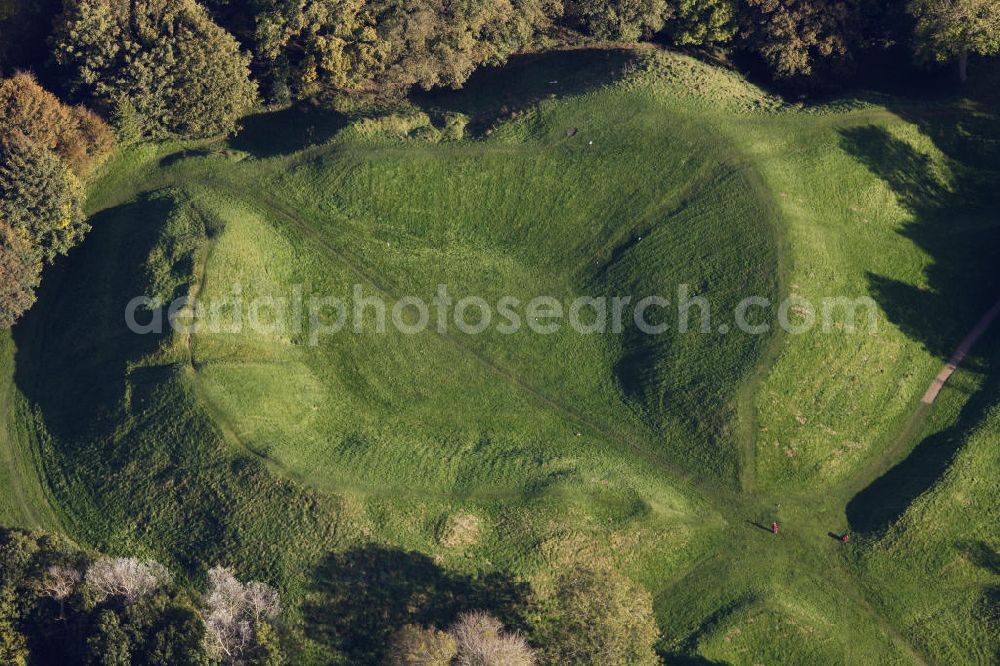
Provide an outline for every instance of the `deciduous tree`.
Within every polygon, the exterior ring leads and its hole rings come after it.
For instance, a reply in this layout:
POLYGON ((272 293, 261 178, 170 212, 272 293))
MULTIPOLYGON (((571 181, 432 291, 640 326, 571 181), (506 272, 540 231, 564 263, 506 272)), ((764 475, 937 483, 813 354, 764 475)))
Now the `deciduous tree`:
POLYGON ((66 69, 69 86, 77 93, 93 100, 105 111, 111 111, 124 96, 133 106, 142 124, 142 133, 152 137, 204 137, 232 131, 238 118, 254 106, 256 98, 256 84, 249 79, 249 56, 242 53, 235 39, 211 20, 205 10, 193 0, 66 0, 63 13, 57 18, 53 39, 56 61, 66 69))
POLYGON ((88 228, 82 210, 82 189, 78 180, 57 155, 48 149, 29 140, 21 132, 0 140, 0 216, 15 230, 26 235, 37 257, 51 262, 58 254, 64 254, 79 241, 88 228))
POLYGON ((86 571, 85 582, 97 601, 101 602, 110 597, 118 597, 129 603, 133 603, 156 590, 170 581, 171 575, 163 565, 151 560, 142 561, 135 558, 123 557, 103 557, 94 562, 86 571))
POLYGON ((659 664, 654 648, 660 636, 652 611, 652 600, 649 593, 609 567, 592 568, 579 566, 559 576, 554 591, 544 604, 544 623, 539 632, 538 640, 544 660, 549 663, 626 665, 659 664))
POLYGON ((524 637, 516 632, 505 632, 501 622, 485 611, 472 611, 461 614, 448 632, 455 641, 457 652, 456 663, 462 666, 532 666, 535 662, 535 655, 524 637))
POLYGON ((9 327, 19 319, 21 315, 29 309, 35 300, 35 291, 39 283, 41 268, 41 263, 33 249, 30 242, 25 234, 11 229, 4 221, 0 220, 0 329, 9 327))
POLYGON ((110 128, 99 117, 82 106, 72 107, 66 105, 39 85, 32 74, 21 72, 7 79, 0 80, 0 131, 5 137, 19 133, 29 140, 50 150, 64 160, 79 176, 84 177, 98 164, 105 159, 113 148, 114 140, 110 128))
POLYGON ((915 36, 915 47, 917 55, 921 60, 941 62, 958 61, 959 77, 964 83, 967 77, 967 63, 969 54, 994 55, 1000 52, 1000 0, 912 0, 908 6, 908 12, 916 19, 915 36))
POLYGON ((279 596, 275 590, 264 583, 254 582, 244 585, 225 567, 214 567, 208 573, 209 587, 205 596, 203 614, 207 631, 206 642, 210 654, 227 663, 237 664, 254 655, 257 662, 267 662, 274 651, 270 623, 276 620, 280 612, 279 596))
POLYGON ((675 0, 673 17, 668 20, 664 30, 672 42, 679 45, 700 45, 725 44, 732 40, 737 31, 736 16, 736 5, 734 0, 675 0))
POLYGON ((664 0, 567 0, 565 4, 565 17, 570 23, 599 39, 631 42, 639 40, 643 35, 654 33, 662 27, 668 14, 668 6, 664 0))
POLYGON ((759 54, 769 66, 777 78, 805 77, 821 68, 832 69, 849 61, 855 31, 859 25, 856 0, 745 0, 742 15, 742 36, 744 47, 759 54))

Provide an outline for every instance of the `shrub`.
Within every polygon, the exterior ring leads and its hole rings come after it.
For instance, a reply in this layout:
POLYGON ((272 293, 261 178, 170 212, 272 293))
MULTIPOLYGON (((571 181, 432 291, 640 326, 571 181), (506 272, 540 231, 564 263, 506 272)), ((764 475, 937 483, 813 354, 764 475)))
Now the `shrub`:
POLYGON ((455 642, 457 649, 457 664, 464 666, 530 666, 535 664, 535 656, 524 637, 518 633, 505 633, 500 621, 484 611, 474 611, 461 614, 449 631, 455 642))
POLYGON ((405 625, 393 635, 389 646, 386 662, 387 666, 450 666, 457 653, 457 646, 454 638, 447 633, 433 628, 426 628, 413 625, 405 625))
POLYGON ((0 142, 0 219, 4 219, 14 229, 26 235, 32 246, 35 255, 51 262, 57 255, 64 254, 79 241, 88 228, 82 210, 82 189, 78 180, 54 152, 29 140, 19 132, 0 142))
POLYGON ((653 647, 660 637, 653 615, 651 594, 609 568, 576 567, 558 577, 551 597, 545 600, 545 622, 539 633, 542 656, 547 663, 592 664, 632 666, 660 663, 653 647))
POLYGON ((234 38, 210 20, 205 10, 193 0, 136 0, 132 3, 113 0, 68 0, 56 22, 53 40, 56 61, 67 69, 71 89, 94 100, 101 108, 109 112, 121 106, 121 97, 127 98, 135 110, 143 135, 153 137, 204 137, 233 131, 238 118, 256 103, 256 84, 249 79, 249 56, 242 54, 234 38))
POLYGON ((57 154, 78 176, 85 176, 109 155, 113 147, 114 141, 110 128, 97 115, 82 107, 68 107, 39 85, 32 74, 19 73, 7 79, 0 80, 0 132, 4 136, 11 136, 19 133, 31 141, 57 154))

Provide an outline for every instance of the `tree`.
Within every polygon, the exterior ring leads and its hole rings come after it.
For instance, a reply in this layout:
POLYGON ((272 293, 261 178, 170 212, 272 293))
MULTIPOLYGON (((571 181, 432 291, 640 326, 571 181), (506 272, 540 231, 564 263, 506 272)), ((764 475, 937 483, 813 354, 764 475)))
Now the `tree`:
MULTIPOLYGON (((142 647, 135 650, 142 654, 142 661, 148 666, 173 666, 177 664, 188 666, 208 666, 209 658, 205 648, 205 625, 197 610, 183 597, 161 594, 159 599, 153 599, 145 613, 141 613, 142 617, 129 617, 130 622, 139 629, 144 638, 142 647)), ((130 615, 141 615, 133 612, 134 608, 140 610, 137 605, 129 608, 130 615)))
POLYGON ((433 628, 427 628, 414 625, 405 625, 392 636, 386 660, 387 666, 450 666, 457 653, 457 646, 454 638, 447 633, 433 628))
POLYGON ((248 652, 245 660, 246 666, 280 666, 284 661, 277 632, 271 623, 264 622, 255 622, 252 627, 253 634, 255 638, 254 644, 248 652))
POLYGON ((142 124, 142 134, 152 137, 205 137, 233 131, 237 119, 256 104, 256 84, 249 79, 249 57, 241 52, 235 39, 211 20, 204 9, 193 0, 67 0, 62 14, 57 18, 53 38, 56 61, 67 70, 69 87, 76 93, 90 98, 107 112, 113 111, 123 97, 129 100, 142 124))
POLYGON ((666 23, 665 32, 673 43, 679 45, 696 45, 727 44, 737 33, 736 16, 735 0, 676 0, 675 16, 666 23))
POLYGON ((579 566, 559 576, 553 593, 543 603, 545 620, 538 633, 541 654, 546 662, 564 664, 634 665, 659 663, 654 647, 659 638, 659 632, 653 615, 651 594, 610 568, 590 568, 579 566))
POLYGON ((1000 0, 912 0, 908 6, 908 12, 916 19, 915 34, 915 48, 918 59, 927 62, 943 62, 957 61, 960 81, 966 82, 968 55, 972 53, 986 56, 1000 54, 1000 0))
POLYGON ((110 154, 114 143, 113 135, 109 127, 95 114, 81 106, 69 107, 39 85, 33 75, 21 72, 7 79, 0 80, 0 129, 5 137, 20 134, 29 140, 57 154, 79 176, 84 177, 110 154))
POLYGON ((78 180, 52 151, 31 141, 18 132, 0 142, 0 219, 5 219, 12 229, 26 235, 38 257, 50 262, 59 254, 64 254, 80 240, 89 228, 82 213, 82 189, 78 180))
POLYGON ((743 46, 761 56, 777 78, 809 77, 819 67, 834 69, 847 63, 859 24, 857 0, 745 0, 742 16, 742 36, 743 46))
POLYGON ((64 619, 65 611, 65 602, 77 589, 82 577, 79 571, 75 568, 58 565, 53 565, 48 568, 46 575, 41 582, 40 589, 42 593, 58 602, 60 607, 60 619, 64 619))
POLYGON ((633 42, 638 40, 645 34, 650 34, 660 29, 668 15, 668 6, 664 0, 565 0, 565 16, 572 25, 584 30, 598 39, 633 42))
POLYGON ((264 88, 270 101, 282 101, 290 95, 301 98, 326 89, 364 88, 374 85, 400 90, 413 86, 460 86, 478 65, 502 63, 509 54, 525 47, 562 7, 553 0, 347 0, 342 2, 259 0, 256 14, 255 53, 265 80, 264 88))
POLYGON ((462 666, 532 666, 535 662, 535 656, 524 637, 516 632, 508 633, 503 631, 503 626, 500 621, 484 611, 473 611, 461 614, 449 630, 457 649, 456 663, 462 666))
POLYGON ((85 577, 85 583, 99 604, 110 597, 119 597, 127 603, 133 603, 141 598, 150 594, 171 580, 171 575, 163 565, 151 560, 141 561, 135 558, 125 557, 102 557, 88 567, 85 577))
POLYGON ((226 568, 218 566, 208 571, 209 587, 205 596, 203 613, 206 629, 206 641, 209 654, 227 663, 238 664, 253 656, 256 663, 267 663, 275 649, 271 623, 275 621, 280 613, 279 593, 265 583, 253 582, 244 585, 226 568))
POLYGON ((35 291, 40 281, 41 263, 25 233, 10 228, 4 221, 0 220, 0 329, 13 325, 35 302, 35 291))
POLYGON ((87 659, 86 663, 90 666, 130 666, 132 662, 132 641, 128 633, 122 626, 118 615, 113 611, 106 609, 99 612, 91 634, 87 639, 87 659))

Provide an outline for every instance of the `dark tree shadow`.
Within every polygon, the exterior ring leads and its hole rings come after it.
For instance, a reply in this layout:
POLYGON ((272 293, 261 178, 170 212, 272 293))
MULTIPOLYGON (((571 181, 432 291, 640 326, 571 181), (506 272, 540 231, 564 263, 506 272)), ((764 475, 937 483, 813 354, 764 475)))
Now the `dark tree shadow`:
POLYGON ((663 653, 661 656, 666 664, 670 664, 670 666, 727 666, 727 662, 712 660, 698 655, 678 653, 663 653))
POLYGON ((898 519, 914 500, 932 487, 948 468, 972 427, 981 422, 994 403, 1000 389, 1000 376, 991 375, 982 388, 967 402, 955 424, 951 427, 923 439, 906 458, 855 496, 847 505, 846 513, 851 529, 860 532, 882 532, 898 519))
MULTIPOLYGON (((969 154, 980 160, 984 152, 973 138, 967 138, 968 147, 955 136, 962 124, 956 124, 956 117, 949 113, 938 119, 913 119, 929 136, 943 135, 939 142, 952 162, 953 178, 950 184, 942 183, 930 158, 880 127, 872 126, 846 129, 841 132, 843 147, 889 185, 900 203, 913 217, 898 233, 912 241, 930 256, 932 263, 926 270, 926 287, 921 287, 876 274, 869 274, 870 291, 893 323, 939 358, 946 359, 978 319, 1000 295, 1000 221, 995 213, 1000 203, 996 174, 964 162, 969 154), (951 130, 935 126, 949 123, 951 130)), ((1000 121, 989 127, 979 127, 977 131, 993 131, 1000 137, 1000 121)))
POLYGON ((175 205, 170 195, 152 194, 135 203, 118 206, 95 215, 90 221, 93 228, 86 242, 56 263, 43 280, 36 305, 12 331, 18 352, 14 381, 26 397, 41 409, 48 430, 62 441, 70 442, 114 432, 129 376, 129 365, 156 350, 166 334, 137 335, 127 328, 124 309, 131 298, 145 294, 135 292, 144 282, 144 265, 175 205))
POLYGON ((366 664, 381 663, 389 638, 395 630, 408 623, 445 628, 464 610, 482 609, 491 612, 509 628, 524 628, 530 589, 528 585, 498 573, 471 575, 446 571, 424 554, 368 545, 344 552, 331 554, 315 569, 312 588, 303 608, 308 636, 343 653, 351 663, 366 664))
POLYGON ((301 104, 282 110, 255 114, 241 120, 242 128, 238 134, 229 141, 229 146, 233 149, 246 152, 258 158, 266 158, 290 154, 314 145, 325 143, 349 123, 349 116, 332 110, 301 104))
POLYGON ((575 95, 611 82, 621 77, 625 69, 635 58, 635 54, 627 50, 586 49, 512 56, 505 65, 483 67, 474 72, 460 89, 433 89, 429 91, 416 90, 411 95, 411 101, 429 112, 451 111, 466 114, 470 117, 469 131, 476 137, 500 120, 512 113, 531 106, 547 98, 575 95))
MULTIPOLYGON (((870 292, 892 323, 942 361, 948 359, 965 336, 1000 296, 1000 159, 1000 117, 995 104, 979 99, 951 100, 946 103, 910 103, 900 100, 889 108, 916 127, 946 156, 946 172, 927 155, 877 125, 841 130, 842 147, 887 184, 911 217, 898 232, 915 243, 931 260, 925 271, 925 286, 912 285, 883 275, 869 274, 870 292)), ((853 498, 846 509, 851 529, 863 532, 881 532, 897 519, 915 498, 931 487, 947 469, 968 428, 979 421, 998 387, 992 378, 965 407, 955 426, 922 440, 907 458, 853 498)), ((996 325, 965 360, 963 366, 983 371, 990 366, 990 348, 1000 326, 996 325)))

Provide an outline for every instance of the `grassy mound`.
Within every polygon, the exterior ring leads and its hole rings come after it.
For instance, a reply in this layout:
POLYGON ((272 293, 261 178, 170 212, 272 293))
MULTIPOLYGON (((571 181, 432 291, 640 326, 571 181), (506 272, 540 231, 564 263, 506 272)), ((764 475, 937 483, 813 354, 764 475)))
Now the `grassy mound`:
MULTIPOLYGON (((395 622, 447 619, 462 607, 486 606, 515 626, 524 579, 542 587, 559 568, 578 561, 610 561, 653 590, 665 654, 737 663, 794 662, 909 663, 949 653, 940 627, 906 615, 892 586, 874 582, 898 561, 905 534, 922 539, 932 510, 917 502, 887 541, 869 536, 848 548, 828 535, 877 523, 861 492, 909 452, 910 439, 900 436, 930 379, 993 294, 983 247, 996 240, 989 146, 957 138, 946 128, 988 125, 978 107, 943 104, 932 109, 887 100, 802 110, 788 107, 734 75, 677 55, 587 52, 528 58, 473 78, 465 91, 422 95, 404 112, 364 117, 353 111, 290 110, 248 118, 245 132, 229 144, 143 146, 123 155, 90 194, 94 232, 44 283, 37 306, 0 349, 0 401, 10 408, 0 448, 23 473, 0 484, 0 516, 19 524, 58 525, 107 552, 152 553, 197 576, 218 561, 280 585, 290 598, 302 663, 375 660, 395 622), (675 301, 679 284, 712 304, 712 330, 645 336, 626 318, 623 330, 592 334, 444 330, 376 332, 371 311, 365 326, 313 338, 300 313, 271 304, 260 315, 265 326, 135 335, 124 327, 124 306, 133 296, 194 297, 203 303, 322 297, 432 298, 443 283, 452 298, 516 299, 662 295, 675 301), (824 297, 873 297, 877 328, 851 332, 842 313, 828 332, 752 335, 721 331, 739 300, 751 294, 777 301, 790 293, 818 303, 824 297), (374 593, 367 582, 392 580, 392 594, 374 593), (784 526, 778 539, 766 529, 775 518, 784 526), (439 590, 449 605, 427 606, 439 590)), ((963 575, 960 595, 942 589, 943 604, 966 608, 987 577, 963 575)), ((979 625, 962 634, 957 654, 986 654, 990 635, 979 625)), ((940 477, 941 465, 924 486, 906 496, 891 522, 940 477)), ((943 493, 972 483, 955 470, 934 492, 943 493)), ((967 398, 954 394, 945 409, 960 410, 967 398)), ((220 323, 236 323, 222 306, 220 323)))

